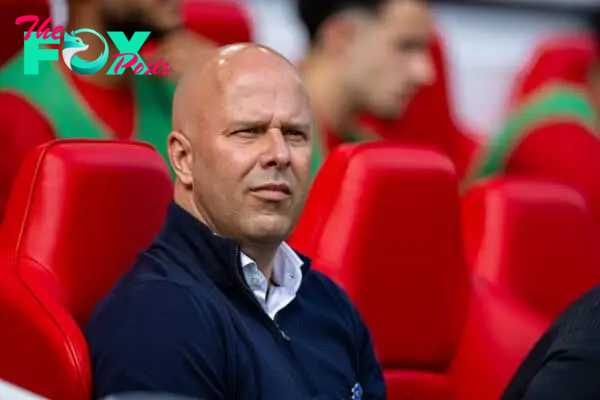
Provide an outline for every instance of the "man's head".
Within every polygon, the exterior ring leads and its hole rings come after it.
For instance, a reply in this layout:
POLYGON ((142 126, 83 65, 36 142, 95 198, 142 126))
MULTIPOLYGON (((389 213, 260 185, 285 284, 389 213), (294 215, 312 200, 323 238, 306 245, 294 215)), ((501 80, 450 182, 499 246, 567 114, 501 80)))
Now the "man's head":
POLYGON ((180 27, 182 23, 180 12, 180 0, 94 0, 97 4, 102 20, 108 31, 121 31, 125 32, 128 38, 136 31, 151 31, 150 37, 159 38, 180 27))
POLYGON ((271 50, 257 45, 233 45, 221 49, 211 58, 189 69, 178 86, 174 103, 174 130, 170 135, 168 144, 170 160, 177 176, 175 200, 192 211, 215 232, 253 246, 280 244, 290 233, 303 207, 309 184, 313 135, 313 121, 308 95, 294 67, 285 58, 271 50))
POLYGON ((300 16, 308 31, 312 44, 312 55, 330 60, 340 72, 340 83, 358 108, 381 116, 395 116, 419 87, 432 82, 435 75, 429 52, 429 44, 432 32, 432 26, 426 0, 298 0, 300 16))

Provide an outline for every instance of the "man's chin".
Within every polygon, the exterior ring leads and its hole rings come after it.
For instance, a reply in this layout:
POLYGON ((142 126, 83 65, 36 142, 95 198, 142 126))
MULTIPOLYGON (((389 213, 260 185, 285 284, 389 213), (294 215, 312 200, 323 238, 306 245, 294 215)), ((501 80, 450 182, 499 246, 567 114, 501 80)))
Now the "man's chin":
POLYGON ((288 218, 276 216, 262 216, 250 223, 246 230, 247 237, 253 241, 261 243, 272 243, 285 241, 293 229, 293 226, 288 218))
POLYGON ((378 117, 385 120, 395 120, 401 117, 406 107, 406 106, 400 103, 397 107, 384 108, 382 107, 372 112, 378 117))
POLYGON ((120 21, 117 23, 113 23, 110 30, 115 31, 122 31, 129 40, 137 32, 150 32, 149 39, 152 40, 161 40, 173 32, 177 31, 182 28, 182 23, 180 22, 169 24, 147 24, 141 21, 120 21))

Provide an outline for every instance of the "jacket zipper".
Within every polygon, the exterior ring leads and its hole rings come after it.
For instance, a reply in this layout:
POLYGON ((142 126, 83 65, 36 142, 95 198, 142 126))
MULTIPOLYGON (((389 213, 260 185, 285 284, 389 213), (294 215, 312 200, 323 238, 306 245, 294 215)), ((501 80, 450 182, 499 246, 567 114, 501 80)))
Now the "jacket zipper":
POLYGON ((291 342, 291 339, 287 334, 281 327, 277 321, 276 319, 277 317, 276 315, 273 319, 273 322, 281 334, 284 339, 289 342, 291 342))
POLYGON ((263 308, 256 298, 244 279, 242 272, 240 256, 241 253, 240 246, 236 244, 236 248, 234 252, 234 264, 236 269, 235 273, 239 282, 242 286, 245 297, 249 297, 253 305, 258 308, 260 317, 269 319, 263 323, 269 324, 270 328, 276 328, 287 349, 288 358, 290 363, 294 368, 297 374, 301 376, 308 393, 316 393, 316 387, 313 381, 300 364, 299 366, 291 347, 291 339, 276 321, 277 315, 272 319, 268 316, 263 308))
POLYGON ((260 310, 261 318, 268 318, 268 323, 275 327, 279 332, 283 339, 290 343, 291 339, 275 320, 266 315, 265 311, 245 281, 241 272, 240 256, 241 252, 239 245, 236 245, 236 248, 234 252, 234 264, 236 269, 235 274, 237 276, 239 283, 242 286, 244 294, 248 297, 255 306, 260 310))

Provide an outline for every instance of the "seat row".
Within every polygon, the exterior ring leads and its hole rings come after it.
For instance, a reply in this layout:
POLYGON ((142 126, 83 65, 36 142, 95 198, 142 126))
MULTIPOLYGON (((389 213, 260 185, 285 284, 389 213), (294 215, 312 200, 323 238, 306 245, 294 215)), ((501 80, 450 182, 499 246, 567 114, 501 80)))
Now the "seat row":
MULTIPOLYGON (((347 290, 371 330, 389 389, 389 399, 497 399, 524 356, 549 324, 566 305, 598 282, 597 241, 586 205, 575 191, 554 182, 517 180, 490 180, 459 197, 457 173, 450 159, 435 150, 382 143, 341 146, 326 162, 313 185, 304 212, 290 240, 293 246, 313 258, 315 267, 328 274, 347 290)), ((0 239, 0 378, 50 398, 89 399, 91 376, 87 348, 81 329, 93 306, 127 269, 160 228, 173 188, 164 162, 152 148, 141 143, 72 140, 51 142, 35 150, 26 160, 17 178, 0 239)))

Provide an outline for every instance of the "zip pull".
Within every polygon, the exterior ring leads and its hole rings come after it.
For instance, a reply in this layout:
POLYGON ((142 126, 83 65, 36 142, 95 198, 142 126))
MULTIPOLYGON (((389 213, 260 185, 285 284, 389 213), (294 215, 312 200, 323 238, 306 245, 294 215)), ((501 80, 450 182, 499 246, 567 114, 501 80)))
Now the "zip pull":
POLYGON ((291 342, 291 339, 280 327, 279 330, 285 340, 289 342, 290 340, 291 342))
POLYGON ((291 339, 280 326, 277 322, 276 319, 273 319, 273 321, 275 325, 281 334, 283 338, 287 341, 291 341, 291 339))

